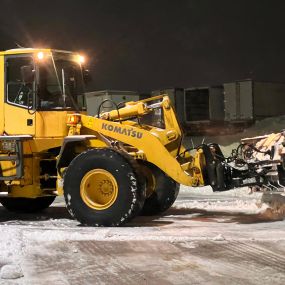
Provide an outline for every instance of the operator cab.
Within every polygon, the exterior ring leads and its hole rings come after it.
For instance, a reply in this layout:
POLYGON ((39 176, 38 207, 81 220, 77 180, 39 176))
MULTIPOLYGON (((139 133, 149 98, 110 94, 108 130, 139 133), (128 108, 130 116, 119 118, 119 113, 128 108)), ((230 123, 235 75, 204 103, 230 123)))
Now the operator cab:
POLYGON ((26 134, 38 137, 61 137, 67 134, 66 119, 67 113, 73 112, 80 113, 86 111, 86 107, 84 94, 85 92, 84 85, 88 78, 89 74, 83 67, 84 58, 78 54, 66 51, 47 49, 15 49, 1 52, 0 53, 0 60, 3 60, 4 74, 4 120, 0 127, 3 132, 10 135, 19 135, 26 134))
POLYGON ((82 69, 82 57, 71 52, 52 50, 38 50, 38 52, 7 55, 5 60, 6 72, 6 81, 7 103, 29 109, 34 110, 48 111, 55 110, 69 110, 82 111, 86 110, 84 95, 84 81, 82 69))

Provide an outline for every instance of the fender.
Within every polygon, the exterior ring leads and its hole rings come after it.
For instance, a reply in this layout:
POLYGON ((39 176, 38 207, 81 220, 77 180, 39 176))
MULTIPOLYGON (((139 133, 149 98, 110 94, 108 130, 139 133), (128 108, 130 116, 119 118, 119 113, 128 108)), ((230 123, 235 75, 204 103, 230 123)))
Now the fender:
POLYGON ((59 173, 60 173, 60 168, 67 167, 76 155, 76 151, 75 150, 76 146, 83 145, 85 144, 87 149, 87 141, 88 141, 97 137, 93 135, 73 135, 75 136, 71 136, 65 137, 58 156, 56 166, 59 173))

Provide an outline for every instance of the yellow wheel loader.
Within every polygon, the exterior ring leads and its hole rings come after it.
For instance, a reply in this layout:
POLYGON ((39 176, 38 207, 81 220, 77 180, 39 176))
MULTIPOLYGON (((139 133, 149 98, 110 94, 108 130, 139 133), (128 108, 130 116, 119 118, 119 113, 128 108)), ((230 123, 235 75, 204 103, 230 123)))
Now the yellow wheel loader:
POLYGON ((168 96, 159 96, 136 102, 114 105, 114 111, 104 112, 104 101, 95 116, 87 116, 84 95, 84 84, 89 78, 87 71, 82 66, 82 57, 78 54, 65 51, 46 49, 14 49, 0 53, 0 178, 1 184, 0 201, 9 211, 34 212, 47 208, 58 195, 64 195, 68 212, 82 224, 94 226, 118 226, 130 220, 141 212, 148 215, 158 214, 168 209, 176 199, 180 184, 191 186, 211 185, 215 191, 222 191, 235 187, 247 185, 273 185, 283 174, 283 153, 277 161, 269 154, 270 165, 249 160, 249 154, 259 150, 246 142, 229 158, 225 158, 217 144, 203 144, 192 150, 186 149, 182 144, 183 134, 168 96), (276 168, 274 180, 268 173, 276 168))

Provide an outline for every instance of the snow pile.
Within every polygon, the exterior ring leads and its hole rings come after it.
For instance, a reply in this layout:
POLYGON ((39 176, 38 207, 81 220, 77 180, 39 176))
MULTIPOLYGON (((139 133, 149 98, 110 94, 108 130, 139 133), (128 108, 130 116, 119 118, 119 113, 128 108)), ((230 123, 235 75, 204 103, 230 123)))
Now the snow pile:
POLYGON ((21 268, 18 263, 23 255, 23 251, 25 246, 24 243, 21 231, 17 229, 12 229, 8 226, 4 224, 0 228, 1 233, 0 252, 0 278, 6 280, 3 284, 10 284, 6 279, 16 279, 24 276, 21 268))
POLYGON ((0 271, 0 275, 1 279, 15 279, 20 278, 24 276, 21 267, 18 265, 8 264, 3 266, 0 271))
POLYGON ((11 227, 6 225, 1 226, 0 228, 1 232, 0 254, 0 260, 2 263, 2 265, 16 261, 22 256, 24 247, 24 243, 21 232, 16 229, 11 229, 11 227))
POLYGON ((210 212, 224 212, 235 213, 252 214, 256 214, 264 212, 269 206, 265 204, 260 205, 260 201, 254 200, 241 200, 221 201, 219 200, 215 201, 203 200, 183 201, 177 203, 173 206, 177 209, 189 209, 202 210, 210 212))
POLYGON ((261 199, 263 194, 262 192, 252 192, 250 188, 249 187, 245 187, 235 188, 230 190, 218 192, 214 192, 211 186, 197 187, 192 187, 181 185, 180 188, 179 193, 183 195, 184 194, 190 195, 195 197, 196 196, 212 196, 212 198, 217 197, 234 197, 238 198, 255 199, 261 199))
POLYGON ((214 241, 225 241, 225 237, 221 234, 219 234, 212 239, 214 241))

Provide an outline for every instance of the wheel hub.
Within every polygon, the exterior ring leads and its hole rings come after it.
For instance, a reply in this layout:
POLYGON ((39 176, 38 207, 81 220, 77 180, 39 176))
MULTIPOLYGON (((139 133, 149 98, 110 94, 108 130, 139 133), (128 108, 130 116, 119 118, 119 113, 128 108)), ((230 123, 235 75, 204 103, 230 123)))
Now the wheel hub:
POLYGON ((99 185, 99 187, 101 194, 105 196, 109 196, 112 195, 113 191, 114 191, 112 183, 108 180, 103 180, 99 185))
POLYGON ((93 169, 85 174, 81 182, 80 187, 80 193, 81 197, 85 204, 86 204, 91 208, 97 210, 104 210, 110 207, 114 203, 117 198, 118 194, 118 186, 115 177, 109 172, 103 169, 93 169))

